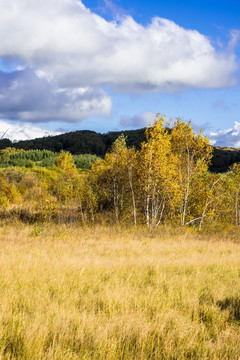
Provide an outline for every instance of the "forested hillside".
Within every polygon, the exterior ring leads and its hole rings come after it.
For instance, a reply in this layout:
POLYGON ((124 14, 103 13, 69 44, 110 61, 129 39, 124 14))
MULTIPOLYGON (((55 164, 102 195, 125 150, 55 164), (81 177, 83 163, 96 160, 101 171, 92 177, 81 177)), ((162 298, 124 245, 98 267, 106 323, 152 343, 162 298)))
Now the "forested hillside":
POLYGON ((73 155, 64 151, 57 153, 47 150, 23 150, 10 147, 0 151, 0 216, 9 219, 14 218, 29 222, 50 221, 61 223, 122 223, 136 226, 142 223, 149 227, 156 227, 161 225, 182 226, 193 226, 199 228, 215 228, 240 226, 240 165, 235 164, 225 173, 209 172, 213 149, 208 140, 202 133, 194 133, 191 125, 178 120, 170 132, 163 127, 163 117, 146 129, 145 140, 139 148, 128 147, 124 135, 119 136, 103 158, 98 158, 94 155, 73 155))
POLYGON ((79 154, 94 154, 98 156, 104 156, 116 139, 122 134, 127 138, 127 146, 139 148, 141 143, 145 140, 145 129, 116 132, 110 132, 106 134, 102 134, 91 131, 79 131, 71 132, 55 136, 44 137, 31 140, 21 141, 12 143, 9 139, 4 139, 0 140, 0 149, 4 149, 7 147, 14 147, 18 149, 31 150, 49 150, 54 152, 58 152, 62 150, 67 151, 74 155, 79 154))
MULTIPOLYGON (((0 149, 4 149, 8 147, 13 147, 17 149, 30 150, 48 150, 55 153, 59 153, 61 150, 68 151, 73 155, 86 154, 93 154, 102 157, 107 153, 114 142, 122 133, 125 137, 127 146, 130 147, 140 148, 142 142, 146 140, 145 135, 145 128, 135 130, 110 132, 106 134, 102 134, 91 131, 79 131, 71 132, 59 135, 33 139, 34 140, 29 140, 14 142, 8 139, 0 139, 0 149)), ((240 162, 240 150, 238 149, 224 147, 213 147, 213 155, 210 166, 210 170, 216 172, 223 172, 236 162, 240 162)))

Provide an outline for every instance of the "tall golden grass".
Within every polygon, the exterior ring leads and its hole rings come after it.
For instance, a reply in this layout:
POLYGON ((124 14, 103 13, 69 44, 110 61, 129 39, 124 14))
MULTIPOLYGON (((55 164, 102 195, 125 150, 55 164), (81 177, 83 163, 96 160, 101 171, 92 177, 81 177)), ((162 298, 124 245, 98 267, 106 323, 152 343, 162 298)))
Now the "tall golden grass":
POLYGON ((0 225, 0 359, 58 360, 75 359, 87 360, 148 359, 177 359, 240 359, 240 243, 237 239, 237 235, 205 235, 169 230, 148 231, 144 228, 134 229, 106 228, 102 227, 86 228, 59 226, 47 227, 19 225, 0 225))

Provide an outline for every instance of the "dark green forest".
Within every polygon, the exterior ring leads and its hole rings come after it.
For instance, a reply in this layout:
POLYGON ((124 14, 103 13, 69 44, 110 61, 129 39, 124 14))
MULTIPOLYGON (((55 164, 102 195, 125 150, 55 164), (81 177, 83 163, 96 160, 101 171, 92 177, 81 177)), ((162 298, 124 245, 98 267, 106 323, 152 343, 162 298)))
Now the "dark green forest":
MULTIPOLYGON (((103 134, 92 131, 86 130, 71 132, 55 136, 51 136, 22 141, 14 142, 8 139, 0 139, 0 150, 9 147, 13 147, 17 149, 30 150, 47 150, 52 153, 45 153, 45 157, 42 166, 50 166, 54 163, 54 159, 60 151, 69 151, 72 155, 89 154, 98 156, 103 158, 110 149, 115 140, 122 134, 123 134, 126 139, 126 143, 128 147, 135 147, 136 150, 140 149, 142 142, 146 140, 145 133, 145 128, 135 130, 110 132, 103 134)), ((210 167, 210 170, 214 172, 222 172, 227 171, 230 166, 237 162, 240 162, 240 153, 239 149, 218 147, 213 147, 213 156, 210 167)), ((74 157, 75 164, 79 168, 89 168, 91 162, 87 161, 88 165, 82 166, 80 162, 81 157, 79 158, 74 157)), ((8 164, 9 165, 14 165, 14 156, 8 164)), ((22 166, 26 165, 26 159, 22 161, 22 166)), ((28 160, 36 161, 34 159, 30 158, 28 160)), ((28 157, 32 156, 30 152, 28 157)))
POLYGON ((72 155, 85 154, 94 154, 98 156, 104 156, 116 139, 122 134, 127 138, 127 146, 131 147, 140 148, 140 144, 145 140, 145 127, 144 129, 125 131, 111 132, 103 134, 87 130, 71 132, 55 136, 50 136, 29 140, 14 142, 8 139, 4 139, 0 140, 0 149, 4 149, 7 147, 13 147, 17 149, 30 150, 49 150, 53 152, 59 152, 62 150, 70 152, 72 155))

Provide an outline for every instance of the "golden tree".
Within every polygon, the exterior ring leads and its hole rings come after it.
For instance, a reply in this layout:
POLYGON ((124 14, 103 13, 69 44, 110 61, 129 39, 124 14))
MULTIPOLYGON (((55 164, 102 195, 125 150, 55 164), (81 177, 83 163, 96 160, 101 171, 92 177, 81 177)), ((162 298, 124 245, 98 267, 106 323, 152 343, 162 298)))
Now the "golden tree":
POLYGON ((147 141, 143 144, 138 156, 139 158, 138 162, 139 170, 140 187, 143 198, 146 226, 157 226, 168 216, 174 208, 178 198, 177 157, 172 151, 170 137, 168 131, 163 127, 164 119, 164 115, 159 119, 158 114, 154 124, 149 126, 146 132, 146 137, 147 141))
POLYGON ((171 132, 171 146, 173 154, 178 158, 178 174, 181 193, 180 207, 180 223, 182 227, 188 222, 195 220, 188 211, 189 198, 195 196, 195 186, 199 181, 199 177, 208 171, 208 167, 212 157, 212 148, 207 137, 203 135, 202 131, 196 134, 194 132, 191 122, 186 123, 179 119, 177 119, 171 132))
POLYGON ((106 154, 104 160, 96 162, 92 167, 90 178, 96 194, 97 192, 99 207, 106 209, 114 209, 114 216, 116 221, 129 219, 129 217, 133 219, 135 226, 137 223, 137 215, 135 191, 136 165, 136 154, 134 148, 127 148, 126 143, 126 139, 122 134, 113 144, 109 153, 106 154))

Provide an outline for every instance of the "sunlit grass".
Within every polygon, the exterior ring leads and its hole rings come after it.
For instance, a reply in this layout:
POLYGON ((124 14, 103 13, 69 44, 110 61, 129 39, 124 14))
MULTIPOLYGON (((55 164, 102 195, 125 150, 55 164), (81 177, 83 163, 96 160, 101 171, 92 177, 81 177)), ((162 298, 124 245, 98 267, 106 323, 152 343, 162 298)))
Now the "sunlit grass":
POLYGON ((79 227, 69 228, 65 226, 40 227, 20 226, 1 226, 0 231, 0 359, 57 359, 100 359, 104 360, 129 359, 141 360, 146 359, 240 359, 240 245, 235 234, 227 236, 194 234, 183 232, 161 230, 150 232, 143 228, 132 230, 97 227, 84 229, 79 227))

